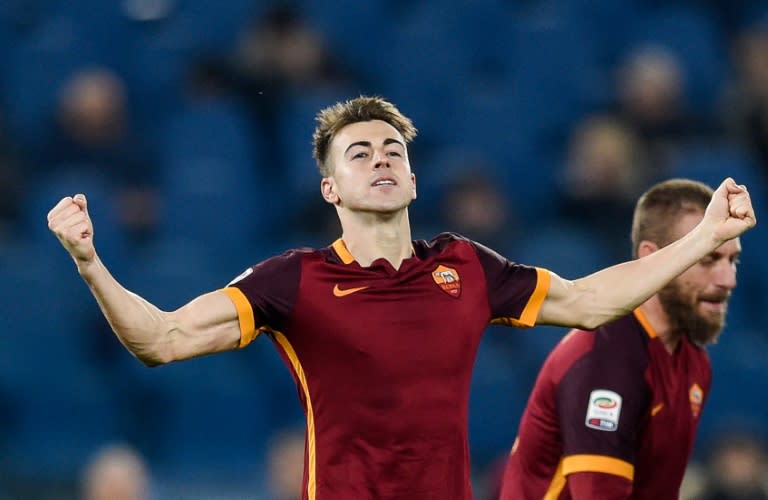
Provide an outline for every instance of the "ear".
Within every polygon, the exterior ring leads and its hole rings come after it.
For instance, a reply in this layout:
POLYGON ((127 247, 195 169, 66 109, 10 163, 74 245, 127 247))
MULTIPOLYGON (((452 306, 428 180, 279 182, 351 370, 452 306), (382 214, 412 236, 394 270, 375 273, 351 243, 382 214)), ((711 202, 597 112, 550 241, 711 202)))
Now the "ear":
POLYGON ((324 177, 321 181, 320 187, 321 193, 323 198, 327 203, 335 205, 339 202, 339 198, 336 192, 335 181, 332 177, 324 177))
POLYGON ((639 243, 637 251, 638 258, 641 258, 654 252, 658 250, 659 246, 655 243, 647 240, 644 240, 639 243))
POLYGON ((417 198, 416 181, 416 177, 414 173, 411 173, 412 193, 412 198, 410 199, 414 200, 417 198))

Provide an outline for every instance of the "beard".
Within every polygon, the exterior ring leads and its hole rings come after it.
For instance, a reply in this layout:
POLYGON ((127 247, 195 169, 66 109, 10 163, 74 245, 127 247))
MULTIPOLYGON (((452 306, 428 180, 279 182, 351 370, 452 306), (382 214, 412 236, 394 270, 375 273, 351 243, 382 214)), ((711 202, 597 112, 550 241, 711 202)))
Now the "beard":
POLYGON ((703 300, 712 301, 724 301, 728 299, 729 292, 699 296, 687 291, 678 282, 672 282, 658 293, 661 305, 670 320, 672 333, 678 336, 688 335, 691 341, 700 346, 717 343, 725 323, 725 311, 721 314, 700 312, 698 308, 699 301, 703 300))

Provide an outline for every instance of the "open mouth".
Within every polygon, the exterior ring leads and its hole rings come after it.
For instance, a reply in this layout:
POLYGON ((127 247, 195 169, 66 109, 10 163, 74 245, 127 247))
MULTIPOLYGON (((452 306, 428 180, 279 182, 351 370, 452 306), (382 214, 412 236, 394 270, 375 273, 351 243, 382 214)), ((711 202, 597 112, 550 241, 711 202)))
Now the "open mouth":
POLYGON ((383 186, 393 186, 397 185, 396 181, 394 179, 386 178, 380 178, 375 181, 370 185, 374 187, 383 186))

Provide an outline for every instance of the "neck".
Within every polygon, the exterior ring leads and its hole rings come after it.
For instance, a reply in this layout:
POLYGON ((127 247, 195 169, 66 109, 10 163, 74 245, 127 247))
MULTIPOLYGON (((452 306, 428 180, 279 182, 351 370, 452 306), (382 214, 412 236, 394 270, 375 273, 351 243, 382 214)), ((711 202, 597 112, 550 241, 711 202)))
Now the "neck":
POLYGON ((666 349, 670 354, 675 352, 680 341, 679 332, 675 330, 661 304, 658 295, 654 295, 640 306, 648 321, 653 329, 664 345, 666 349))
POLYGON ((392 214, 384 214, 365 212, 357 212, 339 211, 339 216, 342 228, 342 238, 348 250, 361 267, 369 267, 376 259, 385 258, 395 269, 399 269, 403 261, 412 255, 412 246, 410 225, 407 208, 392 214))

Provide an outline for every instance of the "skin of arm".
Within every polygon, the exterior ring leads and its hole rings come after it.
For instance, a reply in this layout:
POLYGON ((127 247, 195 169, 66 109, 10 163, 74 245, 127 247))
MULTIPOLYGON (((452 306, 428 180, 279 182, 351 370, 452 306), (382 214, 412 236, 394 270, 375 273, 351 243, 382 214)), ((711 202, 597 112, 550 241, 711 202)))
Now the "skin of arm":
POLYGON ((63 198, 48 214, 48 226, 74 259, 79 273, 90 289, 111 327, 123 345, 136 357, 149 367, 236 348, 240 338, 239 320, 235 306, 223 292, 215 291, 200 296, 172 312, 163 311, 138 295, 125 289, 109 272, 96 253, 93 243, 93 226, 87 211, 87 202, 83 195, 63 198))
POLYGON ((576 280, 567 280, 552 273, 549 293, 541 308, 537 323, 591 329, 629 313, 653 295, 666 284, 726 241, 738 236, 755 225, 756 221, 747 189, 728 178, 716 190, 701 222, 686 236, 647 256, 612 266, 576 280))

